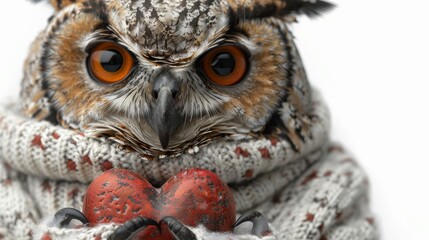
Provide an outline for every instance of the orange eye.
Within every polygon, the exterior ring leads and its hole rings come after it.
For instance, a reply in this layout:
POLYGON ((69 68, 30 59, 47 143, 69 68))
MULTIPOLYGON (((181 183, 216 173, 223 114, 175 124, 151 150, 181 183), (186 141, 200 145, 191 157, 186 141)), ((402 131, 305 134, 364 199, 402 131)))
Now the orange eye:
POLYGON ((240 47, 232 45, 224 45, 211 50, 204 56, 201 63, 202 65, 202 69, 209 80, 216 84, 223 86, 231 86, 236 84, 242 81, 247 72, 248 66, 247 58, 246 54, 240 47))
POLYGON ((115 43, 111 42, 102 42, 94 47, 91 51, 88 60, 88 67, 90 72, 97 80, 101 82, 110 84, 119 82, 125 79, 129 75, 132 70, 134 66, 134 59, 128 51, 123 47, 115 43))

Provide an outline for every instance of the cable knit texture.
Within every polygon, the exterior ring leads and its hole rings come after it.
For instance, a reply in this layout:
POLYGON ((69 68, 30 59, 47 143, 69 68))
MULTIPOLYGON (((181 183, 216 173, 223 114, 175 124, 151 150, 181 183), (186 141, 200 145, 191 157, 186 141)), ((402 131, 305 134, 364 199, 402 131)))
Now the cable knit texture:
MULTIPOLYGON (((220 140, 176 157, 149 160, 112 142, 88 137, 84 133, 66 129, 43 122, 22 118, 13 111, 13 107, 0 107, 0 239, 107 239, 119 225, 115 224, 102 225, 91 228, 76 228, 62 229, 51 227, 50 222, 55 212, 64 207, 82 208, 82 200, 88 184, 102 172, 111 168, 123 168, 135 171, 154 183, 161 183, 182 170, 192 168, 202 168, 212 170, 231 186, 236 202, 238 214, 250 209, 261 211, 269 220, 273 234, 262 239, 378 239, 377 228, 368 206, 368 181, 365 174, 348 153, 339 145, 329 141, 330 118, 327 108, 319 95, 315 91, 313 98, 311 137, 299 151, 295 150, 289 141, 279 138, 260 138, 240 141, 220 140)), ((243 225, 233 233, 223 234, 209 232, 202 226, 191 228, 199 240, 220 239, 260 239, 250 234, 249 226, 243 225)))

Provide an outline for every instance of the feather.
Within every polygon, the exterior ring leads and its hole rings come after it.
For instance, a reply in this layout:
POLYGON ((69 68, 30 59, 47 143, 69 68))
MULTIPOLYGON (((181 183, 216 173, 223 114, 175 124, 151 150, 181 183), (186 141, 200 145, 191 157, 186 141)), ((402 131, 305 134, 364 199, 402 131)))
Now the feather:
POLYGON ((56 11, 63 9, 63 8, 72 4, 81 3, 85 2, 89 4, 93 2, 94 1, 80 0, 28 0, 31 2, 36 4, 42 2, 46 2, 48 3, 55 8, 56 11))
POLYGON ((335 5, 325 1, 319 0, 264 0, 246 1, 237 3, 237 0, 228 0, 234 3, 232 8, 230 8, 237 19, 250 19, 272 17, 290 15, 306 15, 310 17, 315 17, 334 8, 335 5))
POLYGON ((319 16, 322 14, 331 10, 335 7, 335 5, 331 3, 325 1, 315 0, 288 0, 286 3, 287 5, 285 9, 284 8, 281 14, 287 15, 292 14, 302 14, 307 16, 311 18, 319 16))

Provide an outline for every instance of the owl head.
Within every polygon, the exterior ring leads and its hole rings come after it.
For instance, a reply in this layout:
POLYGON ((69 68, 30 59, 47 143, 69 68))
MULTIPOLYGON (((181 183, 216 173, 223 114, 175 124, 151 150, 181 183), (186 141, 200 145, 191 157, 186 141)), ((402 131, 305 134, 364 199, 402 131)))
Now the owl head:
POLYGON ((333 6, 325 1, 292 0, 50 0, 56 10, 47 27, 37 38, 27 61, 21 96, 23 104, 22 112, 28 116, 47 120, 101 137, 106 137, 147 155, 176 154, 220 138, 236 138, 255 137, 266 129, 272 119, 279 115, 278 111, 287 104, 291 116, 305 114, 310 100, 310 89, 298 54, 287 26, 299 14, 315 16, 333 6))

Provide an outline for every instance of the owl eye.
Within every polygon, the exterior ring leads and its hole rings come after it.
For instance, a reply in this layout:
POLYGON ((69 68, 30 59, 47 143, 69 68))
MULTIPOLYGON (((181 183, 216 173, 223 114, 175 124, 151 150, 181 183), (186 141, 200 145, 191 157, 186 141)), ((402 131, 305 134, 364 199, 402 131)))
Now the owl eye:
POLYGON ((130 73, 132 71, 135 64, 134 59, 130 53, 123 47, 115 43, 111 42, 102 42, 97 45, 91 49, 87 63, 89 71, 93 77, 97 80, 101 82, 110 84, 119 82, 125 79, 130 73))
POLYGON ((206 77, 212 82, 221 86, 231 86, 237 84, 243 80, 246 74, 248 69, 248 65, 247 56, 245 52, 240 47, 233 45, 224 45, 211 50, 205 54, 201 60, 202 69, 206 77))

